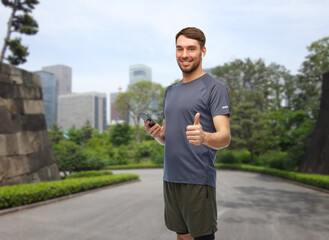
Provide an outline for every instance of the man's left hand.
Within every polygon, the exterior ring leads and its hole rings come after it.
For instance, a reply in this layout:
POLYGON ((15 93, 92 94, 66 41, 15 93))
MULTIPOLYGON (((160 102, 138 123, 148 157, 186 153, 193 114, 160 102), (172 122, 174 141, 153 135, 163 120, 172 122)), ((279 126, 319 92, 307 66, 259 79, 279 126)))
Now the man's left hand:
POLYGON ((187 130, 186 132, 187 138, 189 141, 189 143, 196 145, 200 145, 204 143, 205 134, 203 130, 199 120, 200 116, 200 112, 195 115, 195 120, 193 125, 191 125, 187 126, 187 130))

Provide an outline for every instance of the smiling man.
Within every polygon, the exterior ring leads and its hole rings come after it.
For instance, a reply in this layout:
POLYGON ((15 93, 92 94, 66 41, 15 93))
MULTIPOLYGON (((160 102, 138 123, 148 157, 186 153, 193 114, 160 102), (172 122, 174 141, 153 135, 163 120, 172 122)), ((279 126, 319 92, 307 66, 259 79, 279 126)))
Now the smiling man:
POLYGON ((145 131, 165 147, 164 172, 164 181, 165 221, 167 228, 177 233, 177 240, 215 240, 214 234, 217 230, 216 181, 216 170, 214 165, 217 150, 228 146, 230 142, 229 113, 229 100, 227 92, 223 84, 204 72, 202 68, 202 60, 206 53, 205 43, 206 39, 204 34, 199 28, 185 28, 176 35, 176 59, 184 78, 179 82, 168 87, 165 94, 163 114, 163 127, 158 124, 150 128, 147 121, 145 125, 145 131))

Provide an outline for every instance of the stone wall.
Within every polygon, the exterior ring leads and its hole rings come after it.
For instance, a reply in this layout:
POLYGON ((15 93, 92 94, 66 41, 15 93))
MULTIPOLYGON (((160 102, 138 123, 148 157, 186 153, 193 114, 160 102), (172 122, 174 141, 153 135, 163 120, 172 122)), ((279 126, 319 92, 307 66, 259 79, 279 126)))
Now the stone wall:
POLYGON ((0 185, 7 185, 27 183, 54 180, 60 179, 58 170, 48 135, 46 126, 40 81, 40 76, 6 64, 0 63, 0 185))

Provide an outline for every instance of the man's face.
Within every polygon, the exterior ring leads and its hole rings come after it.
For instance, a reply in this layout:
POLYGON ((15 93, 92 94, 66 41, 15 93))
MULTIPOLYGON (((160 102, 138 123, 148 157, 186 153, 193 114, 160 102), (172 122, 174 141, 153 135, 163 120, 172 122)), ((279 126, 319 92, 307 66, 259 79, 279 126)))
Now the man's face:
POLYGON ((179 66, 183 73, 191 73, 201 66, 200 64, 202 60, 202 56, 205 52, 205 47, 201 50, 200 44, 197 40, 188 38, 183 35, 182 35, 178 37, 176 44, 176 59, 179 66))

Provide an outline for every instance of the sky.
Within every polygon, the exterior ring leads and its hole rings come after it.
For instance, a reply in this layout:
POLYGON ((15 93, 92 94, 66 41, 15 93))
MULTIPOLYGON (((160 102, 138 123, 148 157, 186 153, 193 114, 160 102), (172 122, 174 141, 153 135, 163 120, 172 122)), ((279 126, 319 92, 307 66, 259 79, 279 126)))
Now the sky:
MULTIPOLYGON (((31 71, 38 71, 44 66, 62 64, 72 68, 73 92, 84 92, 95 91, 105 93, 117 92, 120 86, 125 91, 129 82, 129 65, 144 64, 152 68, 152 80, 166 87, 182 76, 175 59, 175 36, 182 28, 194 26, 202 29, 207 39, 206 45, 207 53, 203 61, 203 68, 212 68, 237 59, 264 59, 266 64, 275 63, 285 66, 292 74, 296 74, 308 53, 307 48, 312 42, 329 35, 329 0, 226 0, 169 0, 165 1, 153 0, 69 0, 40 0, 32 14, 39 25, 39 32, 32 36, 22 35, 22 43, 28 46, 30 54, 26 63, 18 67, 31 71)), ((0 40, 4 39, 8 20, 11 10, 0 4, 0 40)))

